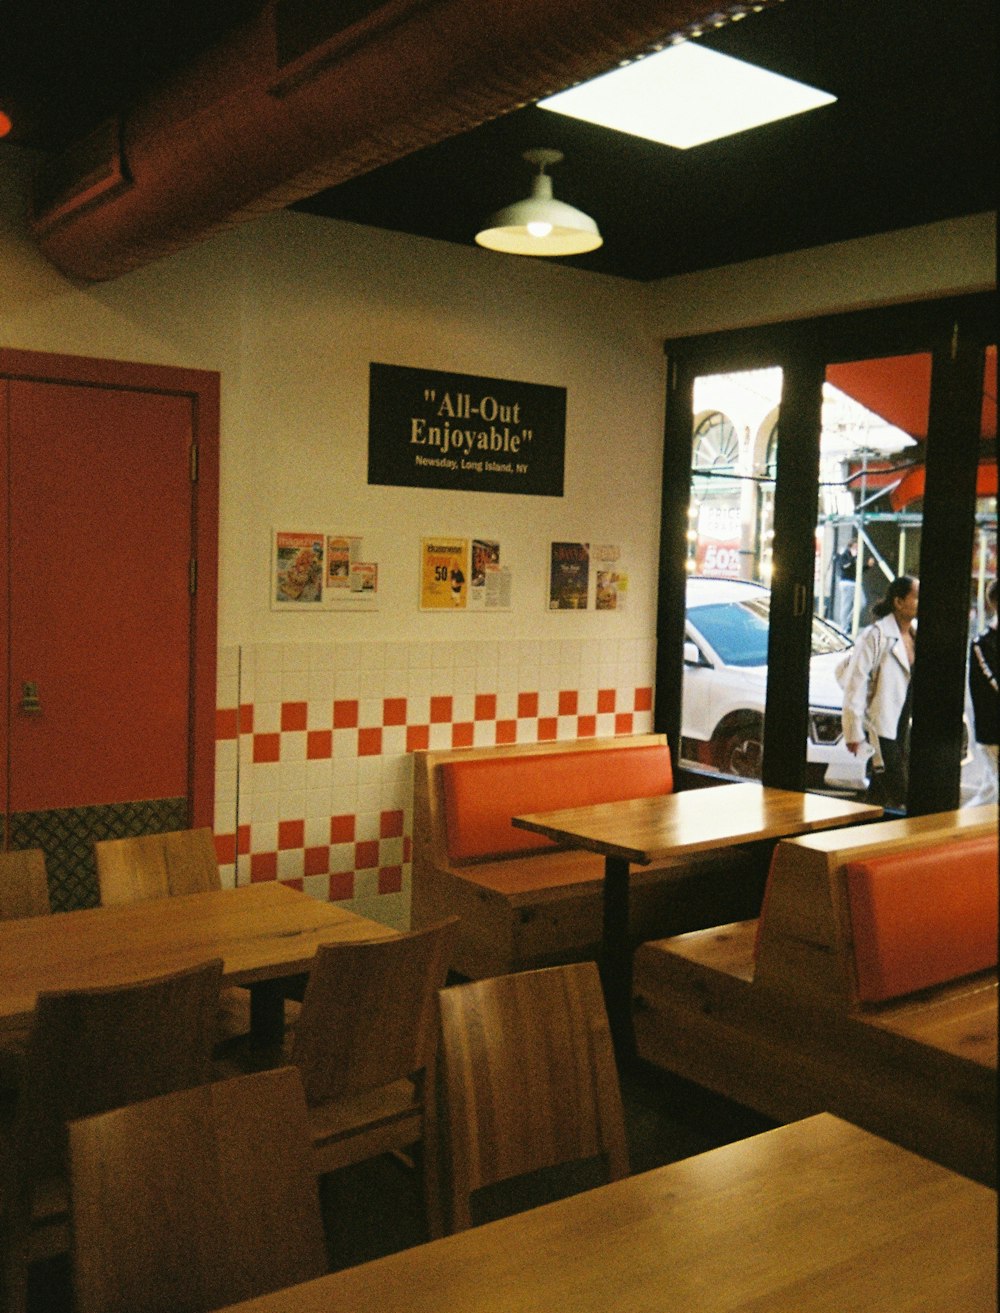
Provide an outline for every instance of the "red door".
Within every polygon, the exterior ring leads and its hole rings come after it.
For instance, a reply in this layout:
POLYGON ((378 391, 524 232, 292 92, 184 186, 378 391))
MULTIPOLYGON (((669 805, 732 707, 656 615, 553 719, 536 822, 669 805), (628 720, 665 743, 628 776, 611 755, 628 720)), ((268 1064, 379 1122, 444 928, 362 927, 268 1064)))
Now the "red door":
POLYGON ((192 453, 197 415, 195 399, 188 393, 11 377, 5 384, 5 434, 7 450, 7 705, 3 728, 9 845, 45 848, 55 907, 84 905, 97 901, 91 846, 95 839, 193 824, 196 627, 197 486, 192 479, 192 453))

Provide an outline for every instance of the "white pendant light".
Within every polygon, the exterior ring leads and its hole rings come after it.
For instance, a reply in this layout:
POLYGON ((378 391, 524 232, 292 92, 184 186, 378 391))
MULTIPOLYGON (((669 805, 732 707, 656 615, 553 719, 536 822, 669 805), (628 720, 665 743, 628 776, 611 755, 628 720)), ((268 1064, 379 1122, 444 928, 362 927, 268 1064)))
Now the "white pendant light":
POLYGON ((531 196, 494 213, 474 239, 480 246, 510 254, 554 257, 580 254, 597 249, 603 241, 595 221, 580 210, 554 199, 551 179, 545 172, 546 167, 559 163, 564 158, 560 151, 544 148, 536 148, 525 152, 523 158, 539 169, 532 183, 531 196))

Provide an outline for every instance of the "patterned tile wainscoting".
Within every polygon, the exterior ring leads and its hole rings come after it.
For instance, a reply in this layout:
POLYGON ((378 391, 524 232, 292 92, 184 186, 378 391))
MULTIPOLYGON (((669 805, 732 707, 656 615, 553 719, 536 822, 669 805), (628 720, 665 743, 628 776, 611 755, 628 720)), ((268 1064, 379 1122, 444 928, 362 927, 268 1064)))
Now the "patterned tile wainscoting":
POLYGON ((652 726, 654 641, 615 639, 441 643, 260 644, 220 649, 217 712, 215 835, 225 883, 278 879, 400 929, 409 925, 412 813, 412 751, 424 748, 563 740, 649 731, 652 726))
MULTIPOLYGON (((14 849, 39 848, 44 852, 52 911, 67 911, 97 906, 100 902, 94 848, 96 841, 181 829, 188 825, 189 804, 186 796, 181 797, 16 813, 12 813, 9 820, 9 846, 14 849)), ((0 824, 0 842, 4 838, 0 824)))

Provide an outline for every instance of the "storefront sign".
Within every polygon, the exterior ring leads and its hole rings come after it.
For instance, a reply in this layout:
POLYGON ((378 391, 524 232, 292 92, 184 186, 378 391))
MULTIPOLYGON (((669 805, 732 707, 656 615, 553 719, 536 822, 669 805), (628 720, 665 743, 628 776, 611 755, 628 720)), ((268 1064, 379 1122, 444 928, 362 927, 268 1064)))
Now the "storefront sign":
POLYGON ((703 501, 698 509, 697 535, 696 574, 706 576, 740 578, 740 550, 741 515, 738 493, 735 498, 723 498, 703 501))
POLYGON ((565 441, 566 388, 374 363, 370 364, 369 443, 368 483, 372 484, 555 496, 563 496, 565 441))

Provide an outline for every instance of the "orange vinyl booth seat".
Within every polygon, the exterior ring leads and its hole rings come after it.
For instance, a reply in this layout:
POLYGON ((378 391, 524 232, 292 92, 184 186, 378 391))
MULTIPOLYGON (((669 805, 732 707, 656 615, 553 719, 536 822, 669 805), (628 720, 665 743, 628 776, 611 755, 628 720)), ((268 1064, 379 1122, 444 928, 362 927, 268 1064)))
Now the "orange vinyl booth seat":
POLYGON ((853 941, 858 1000, 879 1003, 998 966, 998 850, 995 836, 985 835, 906 854, 888 854, 846 864, 845 873, 853 941))
POLYGON ((513 815, 672 793, 673 779, 669 749, 665 743, 647 746, 610 748, 598 754, 570 750, 546 754, 490 757, 446 762, 440 766, 444 799, 448 855, 453 862, 504 857, 556 846, 548 837, 513 827, 509 821, 513 815))
MULTIPOLYGON (((413 926, 431 925, 450 915, 461 918, 452 962, 455 973, 472 979, 588 958, 597 954, 601 936, 604 861, 600 855, 558 846, 546 837, 511 826, 514 815, 670 793, 675 787, 666 736, 652 733, 611 738, 414 752, 413 926)), ((736 857, 665 862, 653 868, 634 868, 631 883, 632 934, 637 942, 661 933, 715 924, 727 915, 748 915, 746 885, 736 857)))
POLYGON ((998 887, 998 828, 996 807, 980 807, 909 819, 888 821, 782 841, 776 846, 759 918, 643 943, 635 954, 633 984, 636 1045, 640 1057, 785 1122, 827 1110, 988 1184, 996 1183, 998 887))

